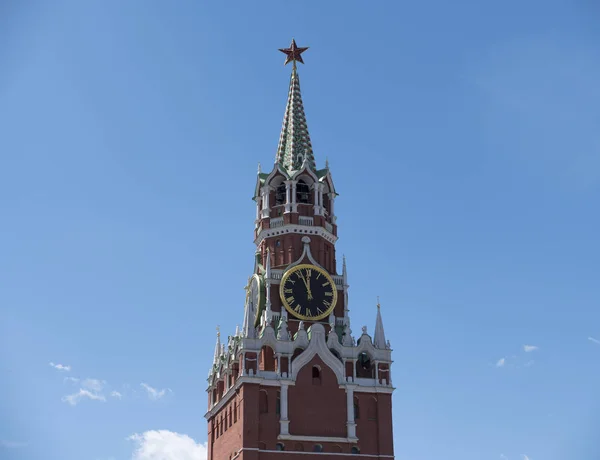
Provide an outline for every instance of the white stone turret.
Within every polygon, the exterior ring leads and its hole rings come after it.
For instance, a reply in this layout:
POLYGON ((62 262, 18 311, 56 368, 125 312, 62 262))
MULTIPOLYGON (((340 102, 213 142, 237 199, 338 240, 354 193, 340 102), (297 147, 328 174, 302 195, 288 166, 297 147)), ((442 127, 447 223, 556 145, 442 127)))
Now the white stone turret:
POLYGON ((387 343, 385 337, 384 329, 380 309, 380 304, 378 299, 377 308, 377 312, 375 329, 373 343, 374 347, 380 349, 387 349, 387 343))
POLYGON ((220 331, 218 326, 217 328, 217 335, 215 348, 214 355, 214 363, 217 364, 219 360, 221 353, 221 349, 222 349, 221 345, 220 336, 220 331))

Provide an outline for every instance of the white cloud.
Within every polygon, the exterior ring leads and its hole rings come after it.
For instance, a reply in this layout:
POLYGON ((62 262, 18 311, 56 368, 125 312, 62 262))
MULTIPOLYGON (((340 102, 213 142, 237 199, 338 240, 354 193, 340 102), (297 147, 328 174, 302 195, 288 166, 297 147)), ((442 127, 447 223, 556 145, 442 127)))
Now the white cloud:
POLYGON ((122 399, 122 394, 120 392, 116 391, 113 391, 109 394, 113 397, 120 399, 122 399))
POLYGON ((21 448, 27 446, 27 442, 21 442, 4 440, 0 440, 0 446, 7 448, 21 448))
POLYGON ((64 382, 78 383, 80 380, 79 378, 71 377, 65 377, 64 380, 64 382))
POLYGON ((600 345, 600 340, 596 339, 592 337, 588 337, 588 340, 599 345, 600 345))
POLYGON ((503 367, 505 364, 505 360, 506 362, 505 358, 502 358, 498 360, 496 364, 496 367, 503 367))
POLYGON ((500 454, 500 459, 503 460, 508 460, 508 457, 503 454, 500 454))
POLYGON ((166 430, 153 430, 139 434, 135 434, 126 439, 136 442, 136 448, 132 455, 132 460, 207 460, 207 444, 197 443, 190 437, 186 435, 166 430))
POLYGON ((82 380, 81 385, 88 390, 96 392, 101 392, 107 382, 96 379, 87 378, 87 379, 82 380))
POLYGON ((523 454, 522 455, 522 460, 530 460, 530 459, 527 455, 523 454))
POLYGON ((523 348, 524 351, 528 353, 531 352, 538 350, 539 348, 538 346, 530 345, 524 345, 523 348))
POLYGON ((67 403, 73 406, 77 405, 82 399, 87 398, 94 400, 105 402, 106 398, 101 394, 96 393, 80 388, 79 392, 68 395, 63 397, 62 401, 67 403))
POLYGON ((158 390, 145 383, 141 383, 140 385, 147 391, 148 397, 152 400, 156 400, 160 399, 165 396, 166 392, 171 392, 171 390, 167 388, 167 389, 158 390))
POLYGON ((49 365, 57 370, 61 371, 65 371, 67 372, 71 370, 71 366, 70 365, 56 364, 54 362, 50 362, 49 365))

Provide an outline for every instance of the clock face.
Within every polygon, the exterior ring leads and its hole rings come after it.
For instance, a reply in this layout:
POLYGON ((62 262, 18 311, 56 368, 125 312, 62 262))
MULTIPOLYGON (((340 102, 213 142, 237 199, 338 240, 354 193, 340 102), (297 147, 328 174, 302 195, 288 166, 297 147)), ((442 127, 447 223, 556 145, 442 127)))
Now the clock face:
POLYGON ((250 279, 247 288, 247 295, 246 302, 248 303, 251 314, 254 315, 255 328, 259 323, 261 314, 265 304, 265 292, 263 280, 259 275, 255 274, 250 279))
POLYGON ((325 270, 310 264, 303 264, 295 266, 289 270, 283 275, 280 286, 280 295, 283 305, 291 314, 300 319, 307 320, 320 320, 328 316, 335 307, 337 299, 337 290, 331 277, 325 270))

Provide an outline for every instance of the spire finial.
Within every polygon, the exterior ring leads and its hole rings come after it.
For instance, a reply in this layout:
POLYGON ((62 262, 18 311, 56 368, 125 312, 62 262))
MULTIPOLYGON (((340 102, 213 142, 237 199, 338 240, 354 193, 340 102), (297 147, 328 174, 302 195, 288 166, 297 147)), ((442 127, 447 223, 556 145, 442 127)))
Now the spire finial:
POLYGON ((327 156, 326 158, 325 165, 326 169, 329 169, 329 164, 327 156))
POLYGON ((293 38, 290 47, 283 49, 278 49, 286 55, 286 59, 284 65, 286 65, 290 62, 293 62, 293 69, 296 70, 296 61, 304 64, 301 54, 309 48, 305 47, 298 48, 294 39, 293 38))
POLYGON ((301 54, 309 48, 298 48, 294 39, 289 48, 279 50, 287 55, 285 64, 292 62, 293 66, 288 93, 288 96, 275 162, 289 172, 296 171, 307 166, 315 172, 316 165, 307 125, 300 89, 299 77, 296 68, 296 61, 304 63, 301 54))
POLYGON ((258 164, 257 171, 259 175, 261 172, 261 164, 259 161, 258 164))
POLYGON ((380 299, 378 295, 377 298, 377 308, 380 309, 380 299))

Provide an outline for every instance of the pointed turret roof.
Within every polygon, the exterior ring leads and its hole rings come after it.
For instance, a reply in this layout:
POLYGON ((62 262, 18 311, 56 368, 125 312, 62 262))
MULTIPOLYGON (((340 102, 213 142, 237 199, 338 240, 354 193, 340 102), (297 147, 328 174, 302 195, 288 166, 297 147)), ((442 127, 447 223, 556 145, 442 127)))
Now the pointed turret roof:
POLYGON ((384 329, 380 309, 380 304, 378 299, 377 308, 377 312, 375 330, 373 344, 376 348, 382 349, 386 349, 387 343, 385 337, 384 329))
POLYGON ((217 336, 214 354, 214 363, 217 363, 220 357, 222 349, 221 345, 220 336, 220 331, 218 327, 217 328, 217 336))
POLYGON ((288 172, 299 170, 305 162, 312 170, 316 171, 316 166, 309 134, 302 99, 300 89, 300 84, 297 70, 296 61, 303 62, 299 54, 307 48, 298 48, 293 40, 289 49, 281 50, 288 55, 286 63, 292 61, 293 66, 285 112, 282 127, 276 158, 276 162, 280 165, 288 172), (292 60, 289 56, 296 56, 292 60))

